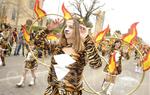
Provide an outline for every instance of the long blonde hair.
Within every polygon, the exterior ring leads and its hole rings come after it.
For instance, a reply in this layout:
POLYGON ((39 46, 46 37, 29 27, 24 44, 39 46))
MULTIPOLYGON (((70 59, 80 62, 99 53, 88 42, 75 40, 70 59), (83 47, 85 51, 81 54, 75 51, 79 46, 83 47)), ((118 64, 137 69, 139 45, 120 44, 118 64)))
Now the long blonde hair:
MULTIPOLYGON (((76 52, 79 52, 84 50, 84 47, 83 42, 80 36, 79 25, 81 24, 76 20, 78 19, 73 18, 75 19, 70 19, 68 20, 73 20, 74 24, 73 22, 73 35, 74 35, 72 39, 73 39, 72 47, 74 48, 76 52)), ((64 33, 65 26, 64 29, 63 29, 59 44, 64 47, 67 46, 67 40, 64 33)))

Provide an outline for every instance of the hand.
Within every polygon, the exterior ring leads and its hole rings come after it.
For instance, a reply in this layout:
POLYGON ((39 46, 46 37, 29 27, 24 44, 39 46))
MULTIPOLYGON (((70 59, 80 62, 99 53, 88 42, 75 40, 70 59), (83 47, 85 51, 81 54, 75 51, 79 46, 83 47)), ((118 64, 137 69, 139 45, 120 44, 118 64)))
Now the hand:
POLYGON ((82 24, 80 24, 79 29, 81 38, 84 39, 85 39, 85 38, 88 34, 88 30, 86 26, 82 24))
POLYGON ((62 24, 63 20, 62 18, 60 21, 59 17, 58 19, 56 19, 47 25, 48 30, 52 30, 56 28, 61 24, 62 24))

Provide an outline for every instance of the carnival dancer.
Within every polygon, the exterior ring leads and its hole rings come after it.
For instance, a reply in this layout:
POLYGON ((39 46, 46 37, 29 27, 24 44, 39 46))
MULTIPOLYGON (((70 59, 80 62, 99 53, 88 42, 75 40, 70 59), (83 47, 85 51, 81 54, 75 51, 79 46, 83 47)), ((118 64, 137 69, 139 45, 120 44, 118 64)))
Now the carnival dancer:
POLYGON ((6 51, 6 49, 3 49, 2 44, 1 42, 0 44, 0 65, 5 66, 6 65, 5 62, 5 58, 4 51, 6 51))
MULTIPOLYGON (((142 67, 142 63, 141 65, 142 59, 139 58, 136 64, 135 68, 135 72, 138 73, 142 73, 143 72, 142 67)), ((141 51, 143 58, 148 54, 148 53, 150 49, 148 45, 143 45, 141 49, 142 53, 141 51)))
POLYGON ((17 87, 23 87, 24 85, 24 84, 26 77, 27 72, 30 70, 31 72, 32 77, 30 82, 29 85, 30 86, 34 85, 35 84, 36 74, 35 76, 35 71, 36 71, 38 66, 37 62, 38 61, 34 58, 37 57, 37 51, 34 45, 30 45, 31 51, 28 52, 26 57, 25 62, 24 72, 19 83, 16 84, 17 87))
POLYGON ((3 40, 5 40, 1 34, 0 37, 0 62, 2 65, 3 66, 7 65, 5 63, 5 52, 9 50, 4 48, 5 42, 4 44, 5 41, 3 40))
POLYGON ((106 77, 104 79, 102 86, 102 90, 106 90, 106 94, 108 95, 112 95, 112 90, 115 83, 116 77, 117 75, 121 74, 122 69, 121 66, 121 61, 123 56, 127 56, 125 54, 127 53, 123 53, 121 49, 121 40, 116 40, 112 46, 111 52, 110 53, 109 64, 106 65, 104 69, 104 72, 106 72, 106 77))
MULTIPOLYGON (((74 17, 65 21, 65 27, 63 30, 60 40, 61 41, 57 44, 50 45, 51 47, 51 64, 49 69, 48 78, 48 86, 44 94, 45 95, 82 95, 82 76, 84 68, 87 63, 89 63, 92 68, 96 69, 102 65, 101 60, 95 47, 95 45, 88 33, 86 26, 79 20, 79 18, 74 17), (63 55, 66 56, 72 60, 73 60, 72 63, 70 62, 71 63, 64 68, 68 70, 68 71, 62 78, 57 74, 56 65, 64 65, 70 59, 64 59, 60 61, 60 60, 55 57, 61 55, 59 56, 63 55)), ((59 26, 61 23, 61 21, 59 20, 55 20, 48 25, 48 30, 50 31, 55 28, 59 26)), ((61 72, 60 70, 59 74, 61 72)))

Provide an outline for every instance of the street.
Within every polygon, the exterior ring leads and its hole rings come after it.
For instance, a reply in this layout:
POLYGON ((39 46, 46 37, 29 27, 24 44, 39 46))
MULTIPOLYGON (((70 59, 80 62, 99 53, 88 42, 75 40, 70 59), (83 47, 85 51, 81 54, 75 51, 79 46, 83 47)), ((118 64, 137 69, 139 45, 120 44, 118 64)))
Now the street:
MULTIPOLYGON (((0 66, 0 95, 43 95, 44 92, 47 86, 47 77, 48 69, 47 67, 40 64, 39 63, 38 69, 36 73, 37 76, 36 85, 29 87, 28 84, 31 78, 31 76, 29 72, 28 71, 27 79, 25 83, 25 87, 21 88, 16 88, 16 83, 20 81, 20 78, 23 72, 24 64, 24 57, 20 55, 21 56, 15 56, 11 55, 6 57, 6 67, 0 66)), ((129 61, 123 60, 122 66, 123 64, 123 70, 122 74, 117 77, 117 80, 115 85, 113 89, 113 95, 129 95, 127 94, 136 88, 136 87, 139 83, 142 77, 142 73, 136 73, 134 72, 135 64, 133 63, 137 62, 132 59, 134 58, 131 58, 129 61)), ((103 61, 103 66, 100 68, 96 70, 91 69, 88 65, 85 67, 84 74, 85 79, 90 87, 92 87, 96 92, 100 92, 99 95, 106 95, 102 92, 101 91, 101 85, 105 76, 105 74, 103 71, 103 69, 106 63, 104 62, 103 61)), ((145 73, 145 77, 142 84, 141 85, 132 95, 150 95, 150 90, 149 92, 150 87, 150 83, 149 85, 150 79, 150 71, 149 71, 145 73)), ((92 94, 85 91, 83 91, 83 95, 95 95, 97 94, 92 94)), ((91 92, 91 91, 85 82, 84 83, 84 88, 89 91, 91 92)), ((49 64, 50 60, 49 58, 45 58, 45 63, 48 64, 49 64)))

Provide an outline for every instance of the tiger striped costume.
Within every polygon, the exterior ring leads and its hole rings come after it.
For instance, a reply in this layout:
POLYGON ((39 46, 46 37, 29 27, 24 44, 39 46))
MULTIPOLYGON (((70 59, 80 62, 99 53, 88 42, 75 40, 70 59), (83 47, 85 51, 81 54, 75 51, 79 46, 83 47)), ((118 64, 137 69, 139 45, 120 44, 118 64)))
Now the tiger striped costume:
POLYGON ((101 67, 102 63, 100 58, 95 47, 94 43, 91 38, 90 36, 87 36, 84 43, 85 49, 86 50, 77 53, 77 55, 71 55, 71 56, 76 62, 72 64, 70 64, 67 68, 69 69, 69 73, 66 74, 62 81, 58 81, 55 70, 54 65, 57 64, 55 61, 53 56, 59 54, 65 54, 65 52, 61 49, 65 47, 63 47, 58 45, 52 45, 51 47, 52 57, 51 61, 51 65, 49 69, 48 77, 47 82, 48 80, 48 86, 44 94, 45 95, 82 95, 82 76, 84 68, 87 63, 87 59, 90 66, 91 67, 95 69, 99 67, 101 67))
POLYGON ((38 65, 37 61, 36 60, 33 56, 32 53, 35 54, 33 55, 37 57, 37 50, 35 48, 34 51, 33 49, 31 53, 31 51, 27 53, 27 56, 25 60, 25 69, 30 70, 37 69, 38 65))

